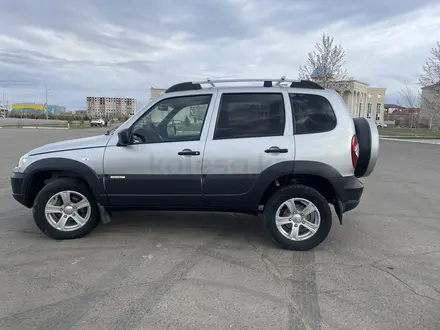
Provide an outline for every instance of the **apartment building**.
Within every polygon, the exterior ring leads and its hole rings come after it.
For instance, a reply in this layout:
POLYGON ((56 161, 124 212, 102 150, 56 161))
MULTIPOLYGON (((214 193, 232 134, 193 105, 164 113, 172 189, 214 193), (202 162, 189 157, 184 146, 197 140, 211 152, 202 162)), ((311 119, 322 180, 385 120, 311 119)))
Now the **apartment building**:
POLYGON ((87 96, 87 113, 89 117, 94 118, 121 118, 127 116, 133 115, 135 113, 137 104, 136 99, 132 98, 125 98, 105 97, 87 96))

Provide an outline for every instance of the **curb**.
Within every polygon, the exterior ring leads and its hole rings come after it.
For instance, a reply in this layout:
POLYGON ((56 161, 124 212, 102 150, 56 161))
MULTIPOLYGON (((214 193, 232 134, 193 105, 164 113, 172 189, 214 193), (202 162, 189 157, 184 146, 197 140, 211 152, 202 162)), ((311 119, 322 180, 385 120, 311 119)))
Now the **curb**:
POLYGON ((440 139, 405 139, 387 138, 380 138, 381 140, 394 141, 406 142, 413 143, 418 143, 436 145, 440 145, 440 139))
POLYGON ((70 128, 66 127, 47 127, 31 126, 23 126, 20 128, 27 129, 41 129, 58 130, 67 130, 70 128))
POLYGON ((0 127, 0 129, 35 129, 39 129, 56 130, 68 130, 71 128, 65 127, 48 127, 30 126, 23 126, 19 127, 15 126, 7 127, 7 126, 5 127, 0 127))

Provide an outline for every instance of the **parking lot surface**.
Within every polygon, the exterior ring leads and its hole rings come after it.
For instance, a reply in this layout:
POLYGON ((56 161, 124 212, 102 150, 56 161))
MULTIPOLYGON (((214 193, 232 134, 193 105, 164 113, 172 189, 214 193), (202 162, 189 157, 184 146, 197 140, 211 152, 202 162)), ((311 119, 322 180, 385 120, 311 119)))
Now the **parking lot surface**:
POLYGON ((270 241, 262 228, 260 218, 233 214, 162 212, 138 212, 118 214, 110 224, 100 226, 87 238, 69 241, 53 241, 39 231, 32 219, 31 211, 18 204, 11 196, 9 175, 18 158, 30 149, 49 142, 104 133, 105 129, 57 131, 14 129, 1 129, 0 134, 0 176, 3 180, 0 186, 0 329, 334 329, 440 329, 440 146, 392 141, 381 141, 379 162, 371 177, 364 179, 365 189, 362 201, 358 208, 346 214, 342 227, 335 218, 330 235, 324 243, 312 251, 302 253, 281 250, 270 241))

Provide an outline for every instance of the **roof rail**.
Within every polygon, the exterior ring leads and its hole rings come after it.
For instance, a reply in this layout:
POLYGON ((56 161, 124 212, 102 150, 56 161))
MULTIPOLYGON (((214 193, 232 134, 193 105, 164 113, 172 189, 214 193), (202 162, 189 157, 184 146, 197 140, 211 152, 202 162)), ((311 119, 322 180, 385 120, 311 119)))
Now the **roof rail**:
POLYGON ((276 82, 274 86, 279 86, 283 83, 291 83, 289 87, 296 88, 319 89, 326 89, 319 84, 312 81, 306 80, 292 80, 286 79, 284 75, 283 77, 279 78, 271 79, 259 79, 255 78, 247 79, 219 79, 213 80, 209 78, 206 80, 201 81, 185 82, 179 83, 172 86, 168 88, 165 92, 166 93, 181 91, 198 90, 202 89, 201 84, 208 84, 212 87, 216 87, 216 84, 223 83, 251 82, 263 82, 263 87, 273 87, 273 82, 276 82))
POLYGON ((247 78, 227 79, 217 79, 213 80, 209 78, 206 79, 208 80, 198 81, 193 81, 193 84, 209 84, 213 87, 217 87, 216 86, 215 84, 222 83, 226 83, 247 82, 264 82, 265 87, 272 87, 272 82, 276 82, 275 86, 279 86, 281 83, 286 82, 299 82, 299 80, 289 80, 284 77, 286 76, 284 76, 280 78, 247 78))

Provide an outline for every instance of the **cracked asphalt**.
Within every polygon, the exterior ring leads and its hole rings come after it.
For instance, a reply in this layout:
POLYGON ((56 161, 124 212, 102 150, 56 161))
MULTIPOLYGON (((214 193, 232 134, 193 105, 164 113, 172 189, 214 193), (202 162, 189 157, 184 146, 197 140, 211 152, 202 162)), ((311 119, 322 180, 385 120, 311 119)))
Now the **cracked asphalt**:
POLYGON ((104 129, 61 131, 13 129, 0 129, 0 168, 2 180, 0 186, 0 329, 266 329, 440 329, 440 146, 393 141, 381 141, 379 162, 371 177, 364 179, 365 191, 360 207, 346 214, 342 226, 335 220, 329 238, 315 250, 301 253, 282 250, 274 246, 263 231, 260 218, 233 214, 161 212, 135 212, 118 214, 111 223, 99 226, 89 237, 72 241, 54 241, 43 235, 32 221, 31 211, 12 200, 9 182, 10 172, 20 156, 30 149, 48 142, 103 133, 104 129))

